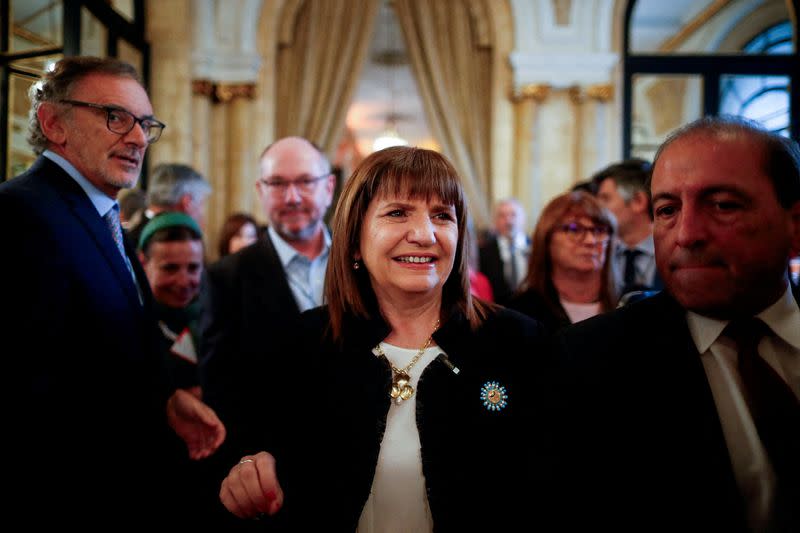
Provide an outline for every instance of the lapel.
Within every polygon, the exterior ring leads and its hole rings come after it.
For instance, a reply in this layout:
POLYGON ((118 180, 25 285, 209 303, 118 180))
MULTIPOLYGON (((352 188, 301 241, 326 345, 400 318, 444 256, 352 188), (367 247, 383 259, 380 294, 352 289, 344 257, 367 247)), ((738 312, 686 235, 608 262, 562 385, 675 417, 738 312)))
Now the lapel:
POLYGON ((287 275, 268 233, 252 247, 257 260, 252 263, 251 273, 254 279, 258 279, 260 283, 268 289, 260 292, 267 296, 266 303, 276 309, 280 310, 281 315, 292 316, 298 315, 300 311, 288 281, 287 275))
POLYGON ((729 452, 716 405, 700 355, 689 332, 685 310, 665 291, 651 298, 661 310, 654 318, 651 314, 650 345, 656 347, 653 352, 660 355, 655 367, 660 385, 656 389, 663 398, 662 412, 671 413, 674 419, 667 421, 667 427, 676 427, 676 438, 671 441, 675 448, 663 451, 681 458, 679 462, 692 476, 696 485, 690 492, 695 494, 706 491, 715 493, 713 500, 740 503, 740 496, 732 468, 729 452))
MULTIPOLYGON (((52 186, 63 200, 69 210, 84 228, 89 240, 97 247, 110 267, 131 304, 136 308, 141 307, 137 290, 130 273, 115 243, 107 226, 81 187, 60 167, 45 157, 40 157, 32 171, 40 171, 46 182, 52 186)), ((132 260, 129 253, 129 259, 133 263, 135 256, 132 260)))

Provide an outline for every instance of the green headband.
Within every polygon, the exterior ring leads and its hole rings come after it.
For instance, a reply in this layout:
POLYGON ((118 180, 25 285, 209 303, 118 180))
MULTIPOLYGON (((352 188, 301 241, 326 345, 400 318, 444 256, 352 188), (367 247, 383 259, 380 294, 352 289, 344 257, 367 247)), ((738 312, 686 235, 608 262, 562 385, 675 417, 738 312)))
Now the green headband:
POLYGON ((157 215, 147 223, 143 229, 139 239, 138 248, 142 251, 151 237, 159 230, 175 227, 185 227, 191 230, 200 238, 202 238, 202 232, 199 226, 195 220, 187 214, 180 212, 168 212, 157 215))

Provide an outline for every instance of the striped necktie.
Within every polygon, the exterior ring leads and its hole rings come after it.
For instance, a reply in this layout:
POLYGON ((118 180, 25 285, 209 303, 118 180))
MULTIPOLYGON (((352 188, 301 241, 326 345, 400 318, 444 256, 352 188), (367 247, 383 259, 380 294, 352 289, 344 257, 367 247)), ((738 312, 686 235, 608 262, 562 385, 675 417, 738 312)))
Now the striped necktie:
POLYGON ((103 217, 111 233, 111 236, 124 260, 126 257, 121 226, 119 216, 119 206, 116 203, 103 217))

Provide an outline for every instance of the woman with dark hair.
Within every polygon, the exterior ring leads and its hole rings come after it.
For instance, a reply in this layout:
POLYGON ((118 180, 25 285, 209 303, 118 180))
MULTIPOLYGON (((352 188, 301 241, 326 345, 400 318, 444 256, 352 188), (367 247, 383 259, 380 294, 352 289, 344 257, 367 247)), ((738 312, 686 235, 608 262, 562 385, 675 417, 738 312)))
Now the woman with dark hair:
POLYGON ((233 213, 224 222, 220 232, 220 236, 218 246, 219 258, 235 253, 239 250, 255 242, 258 237, 258 225, 255 219, 251 216, 245 213, 233 213))
POLYGON ((541 321, 550 332, 562 327, 614 308, 616 299, 609 277, 610 240, 614 230, 613 216, 598 201, 594 196, 583 191, 576 191, 557 196, 543 210, 532 235, 532 247, 527 274, 521 286, 521 290, 510 302, 508 306, 541 321))
POLYGON ((518 313, 473 299, 470 293, 467 259, 467 210, 460 178, 450 163, 435 151, 395 146, 368 156, 344 185, 332 225, 332 241, 325 285, 326 306, 306 312, 293 346, 282 350, 283 371, 271 370, 273 381, 264 391, 266 413, 256 423, 267 427, 258 445, 269 451, 245 455, 224 480, 220 493, 223 504, 238 517, 252 517, 264 512, 289 529, 316 531, 421 531, 512 530, 535 514, 547 484, 540 479, 544 467, 532 463, 543 456, 537 448, 542 442, 538 393, 543 339, 538 323, 518 313))

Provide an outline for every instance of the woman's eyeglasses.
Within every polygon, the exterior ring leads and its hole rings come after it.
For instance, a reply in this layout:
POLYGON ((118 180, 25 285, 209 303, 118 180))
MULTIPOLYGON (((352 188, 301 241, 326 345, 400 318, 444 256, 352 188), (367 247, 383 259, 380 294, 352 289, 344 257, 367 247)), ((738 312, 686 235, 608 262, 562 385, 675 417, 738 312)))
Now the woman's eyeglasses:
POLYGON ((609 240, 611 235, 611 228, 608 226, 599 225, 595 226, 587 226, 574 222, 560 225, 557 229, 565 234, 574 241, 580 242, 584 240, 587 233, 591 234, 596 242, 604 242, 609 240))

